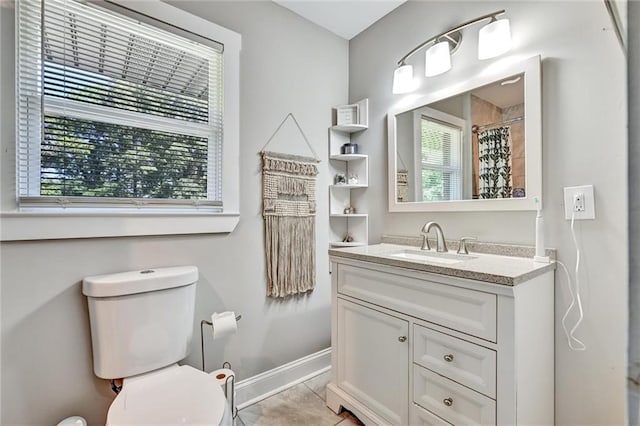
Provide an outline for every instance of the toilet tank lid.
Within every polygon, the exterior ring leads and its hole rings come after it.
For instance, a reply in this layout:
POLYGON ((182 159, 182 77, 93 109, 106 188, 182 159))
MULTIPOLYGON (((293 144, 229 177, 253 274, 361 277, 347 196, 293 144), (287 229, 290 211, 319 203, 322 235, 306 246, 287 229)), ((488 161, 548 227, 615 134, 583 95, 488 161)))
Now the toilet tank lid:
POLYGON ((194 266, 182 266, 178 267, 158 268, 92 276, 84 278, 82 288, 83 294, 89 297, 112 297, 154 291, 183 286, 195 283, 198 279, 198 268, 194 266))

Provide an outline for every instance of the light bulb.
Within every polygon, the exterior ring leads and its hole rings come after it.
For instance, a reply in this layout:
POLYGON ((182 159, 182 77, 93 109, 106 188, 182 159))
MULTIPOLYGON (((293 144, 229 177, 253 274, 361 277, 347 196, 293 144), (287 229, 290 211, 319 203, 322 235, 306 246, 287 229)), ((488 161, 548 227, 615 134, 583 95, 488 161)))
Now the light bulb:
POLYGON ((425 76, 429 77, 441 74, 451 69, 451 63, 450 46, 448 41, 443 41, 435 44, 425 51, 425 76))
POLYGON ((480 29, 478 39, 478 59, 482 60, 492 58, 500 55, 510 50, 511 46, 511 36, 509 20, 507 19, 501 19, 499 20, 494 20, 480 29))
POLYGON ((416 89, 417 84, 413 77, 413 66, 404 64, 397 68, 394 72, 393 87, 393 94, 398 94, 407 93, 412 91, 416 89))

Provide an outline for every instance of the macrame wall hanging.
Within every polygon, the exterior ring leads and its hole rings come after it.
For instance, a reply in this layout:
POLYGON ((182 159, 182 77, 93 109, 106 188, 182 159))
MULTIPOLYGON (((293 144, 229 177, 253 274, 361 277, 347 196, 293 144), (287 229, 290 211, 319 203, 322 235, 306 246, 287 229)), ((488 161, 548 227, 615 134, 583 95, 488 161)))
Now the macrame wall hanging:
POLYGON ((400 167, 397 166, 396 179, 396 196, 398 202, 403 202, 408 201, 408 169, 399 152, 397 152, 398 159, 400 162, 400 167))
POLYGON ((310 291, 315 288, 315 249, 316 177, 318 173, 317 164, 319 159, 294 116, 289 113, 262 149, 263 215, 265 226, 265 245, 267 280, 267 296, 281 298, 310 291), (313 158, 266 151, 264 149, 270 142, 289 118, 293 120, 313 154, 313 158))

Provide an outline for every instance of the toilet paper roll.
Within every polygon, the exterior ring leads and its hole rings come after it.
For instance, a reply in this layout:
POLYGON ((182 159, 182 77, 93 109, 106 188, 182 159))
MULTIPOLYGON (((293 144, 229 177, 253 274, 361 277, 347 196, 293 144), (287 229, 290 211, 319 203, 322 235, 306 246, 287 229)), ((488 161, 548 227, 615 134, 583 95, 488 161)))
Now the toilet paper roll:
POLYGON ((235 379, 235 373, 231 369, 223 368, 212 371, 210 374, 216 381, 221 387, 224 392, 226 380, 229 376, 233 376, 234 378, 229 380, 229 386, 231 386, 231 382, 235 379))
POLYGON ((237 327, 236 316, 234 312, 230 311, 225 311, 227 312, 217 313, 217 312, 212 314, 211 319, 213 331, 213 339, 217 339, 233 334, 237 331, 237 327))
POLYGON ((213 371, 208 374, 213 377, 216 382, 221 388, 224 394, 226 399, 229 406, 230 413, 235 416, 235 402, 237 394, 235 391, 235 383, 236 377, 234 371, 230 369, 226 368, 222 368, 213 371), (228 381, 227 389, 225 389, 225 383, 227 383, 227 379, 230 375, 234 377, 228 381), (233 399, 231 396, 233 393, 233 399))

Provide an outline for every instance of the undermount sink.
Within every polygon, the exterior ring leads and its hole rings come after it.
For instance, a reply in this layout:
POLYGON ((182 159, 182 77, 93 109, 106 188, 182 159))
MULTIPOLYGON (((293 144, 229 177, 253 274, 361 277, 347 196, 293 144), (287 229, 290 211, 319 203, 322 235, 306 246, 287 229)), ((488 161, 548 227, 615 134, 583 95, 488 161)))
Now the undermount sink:
POLYGON ((410 250, 406 249, 401 251, 389 254, 390 257, 415 261, 430 263, 451 264, 455 264, 477 258, 473 256, 430 251, 424 250, 410 250))

